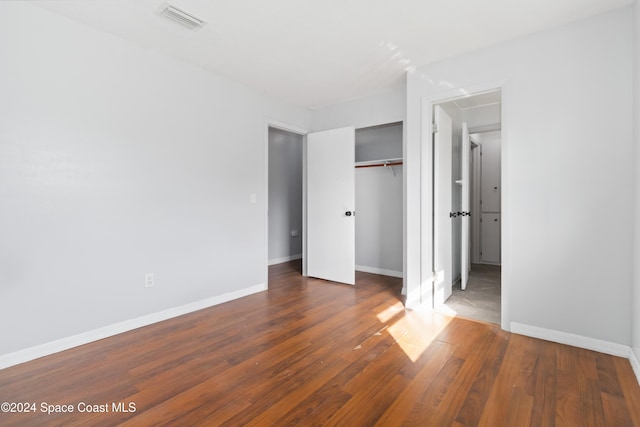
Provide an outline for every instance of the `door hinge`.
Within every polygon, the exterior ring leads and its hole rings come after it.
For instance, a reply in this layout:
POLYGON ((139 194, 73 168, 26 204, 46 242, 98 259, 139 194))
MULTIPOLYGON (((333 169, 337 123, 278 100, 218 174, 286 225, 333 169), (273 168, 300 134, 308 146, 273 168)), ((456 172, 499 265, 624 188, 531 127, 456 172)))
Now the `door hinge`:
POLYGON ((433 122, 435 123, 432 123, 432 133, 437 133, 438 131, 438 127, 437 123, 433 122))
POLYGON ((452 218, 467 216, 471 216, 471 213, 468 211, 460 211, 456 212, 450 212, 449 216, 452 218))

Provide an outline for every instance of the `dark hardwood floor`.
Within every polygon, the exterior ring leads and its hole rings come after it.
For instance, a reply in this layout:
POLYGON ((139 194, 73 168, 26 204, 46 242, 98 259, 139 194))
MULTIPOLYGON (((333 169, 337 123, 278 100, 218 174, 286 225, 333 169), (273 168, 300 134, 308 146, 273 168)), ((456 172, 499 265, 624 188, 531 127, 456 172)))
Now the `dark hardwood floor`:
POLYGON ((133 331, 0 371, 0 402, 36 403, 35 413, 0 413, 1 426, 59 425, 204 426, 307 426, 322 425, 345 426, 554 426, 640 426, 640 388, 626 359, 507 333, 494 325, 429 313, 404 310, 400 299, 401 280, 358 272, 355 287, 301 277, 295 261, 270 268, 270 290, 133 331), (73 413, 42 413, 43 405, 72 405, 73 413))

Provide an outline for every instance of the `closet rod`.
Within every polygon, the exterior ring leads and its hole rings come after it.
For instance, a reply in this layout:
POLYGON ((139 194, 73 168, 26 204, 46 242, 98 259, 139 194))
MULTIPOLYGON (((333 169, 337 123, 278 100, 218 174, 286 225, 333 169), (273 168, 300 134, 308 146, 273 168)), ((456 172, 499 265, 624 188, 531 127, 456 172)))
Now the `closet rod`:
POLYGON ((395 162, 388 162, 372 164, 360 165, 355 165, 355 168, 360 168, 377 167, 381 167, 392 166, 401 165, 404 163, 401 161, 397 161, 395 162))

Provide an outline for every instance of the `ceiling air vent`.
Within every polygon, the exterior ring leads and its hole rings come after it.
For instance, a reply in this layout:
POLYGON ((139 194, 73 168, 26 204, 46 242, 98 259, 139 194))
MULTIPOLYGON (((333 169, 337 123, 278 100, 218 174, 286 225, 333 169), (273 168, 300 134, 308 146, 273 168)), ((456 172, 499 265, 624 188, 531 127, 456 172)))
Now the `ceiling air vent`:
POLYGON ((191 14, 184 11, 168 4, 165 4, 163 9, 160 10, 160 15, 194 31, 202 27, 205 23, 203 20, 196 17, 191 14))

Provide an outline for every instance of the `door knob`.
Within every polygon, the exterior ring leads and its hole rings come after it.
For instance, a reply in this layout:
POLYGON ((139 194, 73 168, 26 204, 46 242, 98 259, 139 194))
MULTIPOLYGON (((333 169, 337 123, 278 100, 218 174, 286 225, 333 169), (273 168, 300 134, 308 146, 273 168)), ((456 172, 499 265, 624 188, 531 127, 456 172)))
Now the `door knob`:
POLYGON ((345 214, 346 216, 350 216, 355 215, 355 212, 350 211, 346 211, 345 214))

